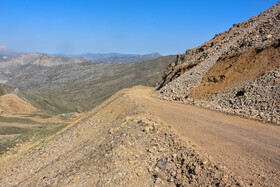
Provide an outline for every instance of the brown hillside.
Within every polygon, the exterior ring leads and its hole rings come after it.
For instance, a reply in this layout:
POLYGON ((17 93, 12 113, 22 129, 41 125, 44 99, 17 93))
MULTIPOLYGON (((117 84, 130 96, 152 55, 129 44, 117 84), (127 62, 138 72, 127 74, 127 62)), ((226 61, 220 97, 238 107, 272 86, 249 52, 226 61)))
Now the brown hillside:
POLYGON ((13 94, 7 94, 0 97, 0 113, 9 114, 30 114, 38 110, 37 108, 36 108, 32 105, 26 102, 17 96, 13 94))
POLYGON ((189 97, 199 99, 204 99, 226 88, 228 88, 243 82, 246 81, 253 81, 257 78, 267 73, 275 68, 280 65, 280 46, 279 41, 273 45, 263 49, 261 48, 254 48, 244 53, 238 53, 228 56, 220 58, 217 62, 207 73, 203 78, 201 84, 192 91, 188 96, 189 97))

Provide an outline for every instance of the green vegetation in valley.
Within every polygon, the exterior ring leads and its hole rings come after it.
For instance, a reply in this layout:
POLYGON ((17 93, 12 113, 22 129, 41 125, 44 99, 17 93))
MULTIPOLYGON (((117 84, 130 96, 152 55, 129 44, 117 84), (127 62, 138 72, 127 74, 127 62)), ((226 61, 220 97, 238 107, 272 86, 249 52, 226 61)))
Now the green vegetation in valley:
POLYGON ((13 123, 28 124, 41 124, 38 122, 36 122, 30 119, 26 118, 12 117, 8 117, 0 116, 0 122, 9 123, 13 123))
POLYGON ((25 90, 18 92, 17 95, 45 113, 48 114, 55 115, 63 113, 76 112, 77 112, 77 110, 75 106, 71 102, 66 100, 62 98, 58 98, 53 96, 51 96, 42 92, 37 91, 33 90, 25 90))
POLYGON ((0 96, 7 94, 13 91, 15 89, 11 87, 0 83, 0 96))
POLYGON ((36 115, 43 118, 47 118, 51 115, 55 115, 64 113, 77 112, 77 109, 71 101, 68 101, 62 98, 58 98, 54 96, 52 96, 41 91, 33 90, 27 90, 29 89, 23 90, 17 89, 0 83, 0 96, 12 93, 16 95, 25 101, 29 103, 34 106, 40 110, 42 114, 34 114, 34 116, 36 115))
POLYGON ((24 128, 9 126, 11 127, 4 126, 0 126, 0 155, 1 155, 10 149, 15 147, 18 144, 30 141, 31 139, 34 143, 36 141, 45 139, 50 136, 53 135, 59 131, 67 126, 69 124, 53 123, 49 123, 47 124, 41 124, 41 125, 30 128, 24 128), (2 138, 1 139, 1 135, 10 135, 10 138, 9 136, 2 138))
POLYGON ((38 117, 42 119, 46 119, 54 117, 53 116, 46 114, 39 113, 35 113, 31 114, 28 114, 23 116, 28 118, 31 117, 38 117))

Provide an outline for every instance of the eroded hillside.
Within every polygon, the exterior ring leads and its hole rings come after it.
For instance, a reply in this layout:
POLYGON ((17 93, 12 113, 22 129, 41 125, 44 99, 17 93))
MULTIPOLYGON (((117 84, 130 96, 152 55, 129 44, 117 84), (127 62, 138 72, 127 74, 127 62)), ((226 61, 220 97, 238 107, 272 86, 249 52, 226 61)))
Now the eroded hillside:
POLYGON ((235 25, 230 29, 224 33, 218 34, 211 40, 198 47, 191 50, 187 50, 185 54, 178 55, 176 61, 169 66, 163 78, 159 91, 156 96, 163 99, 180 101, 216 110, 220 110, 276 124, 280 124, 280 117, 278 108, 279 104, 279 77, 280 55, 279 50, 280 32, 280 3, 278 3, 266 11, 244 22, 235 25))

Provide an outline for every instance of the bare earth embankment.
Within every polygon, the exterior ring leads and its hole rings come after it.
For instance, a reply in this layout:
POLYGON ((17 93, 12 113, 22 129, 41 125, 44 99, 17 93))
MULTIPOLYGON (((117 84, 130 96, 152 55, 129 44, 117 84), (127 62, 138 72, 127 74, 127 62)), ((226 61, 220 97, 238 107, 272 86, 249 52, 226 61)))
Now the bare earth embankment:
POLYGON ((277 186, 279 182, 280 151, 279 144, 280 131, 278 126, 265 125, 259 122, 244 119, 187 105, 159 100, 150 96, 154 89, 141 86, 130 89, 122 90, 88 113, 55 135, 38 141, 21 145, 1 157, 0 162, 0 186, 128 186, 243 186, 247 185, 262 186, 277 186))

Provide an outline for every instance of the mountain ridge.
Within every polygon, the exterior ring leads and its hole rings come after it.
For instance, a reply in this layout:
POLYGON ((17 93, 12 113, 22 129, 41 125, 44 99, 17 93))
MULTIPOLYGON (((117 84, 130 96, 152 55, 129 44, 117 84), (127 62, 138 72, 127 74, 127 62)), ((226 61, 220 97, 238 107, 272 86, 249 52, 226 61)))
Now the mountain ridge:
POLYGON ((82 57, 95 62, 115 62, 113 63, 120 62, 131 63, 133 62, 149 60, 155 59, 162 56, 160 53, 139 54, 133 54, 115 53, 81 53, 83 54, 73 55, 63 55, 62 53, 62 56, 65 56, 77 58, 82 57))
POLYGON ((93 62, 83 58, 73 58, 57 56, 51 56, 46 54, 36 53, 30 53, 28 54, 24 54, 18 55, 14 57, 10 57, 3 59, 0 60, 0 82, 5 83, 12 79, 17 78, 15 77, 26 75, 26 76, 31 75, 39 71, 40 71, 53 67, 66 64, 88 63, 93 62))
POLYGON ((8 176, 0 180, 0 185, 46 185, 75 186, 81 184, 85 184, 91 186, 98 184, 102 185, 106 183, 116 186, 124 186, 128 185, 136 186, 143 185, 147 186, 154 185, 179 186, 184 184, 201 185, 228 184, 237 185, 243 181, 230 173, 227 169, 208 157, 200 155, 191 145, 179 136, 177 132, 172 130, 151 113, 147 108, 138 103, 129 96, 128 90, 121 90, 103 103, 64 129, 53 136, 47 139, 41 144, 37 142, 31 142, 14 149, 22 156, 20 157, 7 153, 0 161, 1 166, 0 171, 8 176), (188 172, 188 167, 184 166, 189 163, 190 168, 193 163, 196 172, 188 172), (11 173, 10 167, 15 167, 16 172, 11 173), (25 154, 33 149, 33 155, 25 154), (32 173, 28 171, 32 169, 32 173), (173 170, 172 174, 169 170, 173 170), (188 163, 183 163, 187 160, 188 163))

